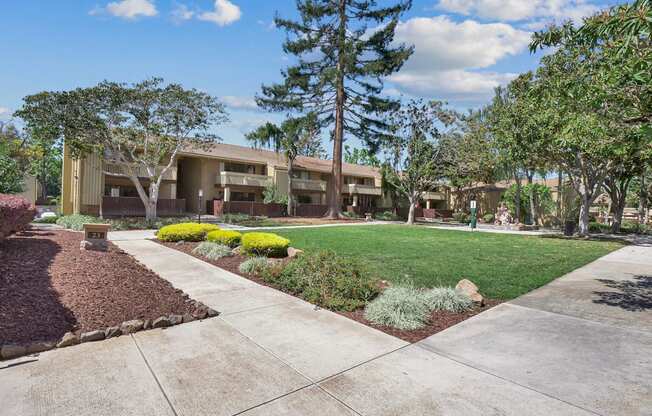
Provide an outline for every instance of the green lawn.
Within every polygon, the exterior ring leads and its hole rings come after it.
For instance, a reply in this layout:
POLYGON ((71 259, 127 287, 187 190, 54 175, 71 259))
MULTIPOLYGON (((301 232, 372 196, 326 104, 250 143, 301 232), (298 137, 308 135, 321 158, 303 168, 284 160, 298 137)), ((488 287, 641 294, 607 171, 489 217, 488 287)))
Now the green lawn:
POLYGON ((360 226, 313 228, 273 231, 290 239, 292 246, 306 250, 330 249, 342 255, 354 256, 368 265, 369 269, 382 278, 395 283, 408 280, 421 287, 454 286, 461 278, 468 278, 477 284, 484 295, 490 298, 508 300, 528 292, 549 282, 622 246, 616 242, 589 241, 500 234, 432 229, 418 226, 383 225, 379 226, 360 226))

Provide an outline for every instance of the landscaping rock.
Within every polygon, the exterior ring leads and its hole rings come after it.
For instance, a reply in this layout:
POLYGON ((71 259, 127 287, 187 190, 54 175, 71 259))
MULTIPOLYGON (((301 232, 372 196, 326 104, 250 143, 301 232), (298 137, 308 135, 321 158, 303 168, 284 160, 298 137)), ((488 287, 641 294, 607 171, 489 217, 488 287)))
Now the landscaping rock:
POLYGON ((242 247, 240 246, 238 246, 232 249, 232 253, 235 255, 240 255, 242 251, 242 247))
POLYGON ((171 323, 168 317, 159 317, 153 321, 152 326, 154 328, 161 328, 168 327, 172 324, 171 323))
POLYGON ((71 346, 79 343, 79 337, 73 333, 71 332, 67 332, 61 339, 57 344, 57 348, 61 348, 71 346))
POLYGON ((90 250, 93 248, 93 244, 90 242, 86 240, 82 240, 80 243, 80 250, 90 250))
POLYGON ((102 330, 94 330, 96 331, 92 331, 86 332, 81 334, 80 339, 81 343, 88 342, 99 341, 104 339, 105 337, 105 332, 102 330))
POLYGON ((105 330, 105 338, 109 338, 116 337, 122 335, 122 332, 119 326, 112 326, 114 327, 110 327, 105 330))
POLYGON ((152 327, 152 321, 148 319, 144 321, 143 328, 145 330, 151 329, 152 327))
POLYGON ((129 320, 131 321, 126 321, 122 323, 120 327, 122 334, 128 334, 136 332, 142 329, 144 324, 145 323, 141 320, 129 320))
POLYGON ((190 314, 187 313, 183 315, 182 323, 186 323, 194 321, 194 317, 190 314))
POLYGON ((192 314, 193 318, 198 320, 205 319, 207 315, 207 308, 205 307, 198 307, 192 314))
POLYGON ((465 294, 467 296, 476 303, 483 307, 484 304, 484 300, 483 296, 479 293, 478 288, 473 282, 467 279, 462 279, 456 284, 455 290, 459 293, 465 294))
POLYGON ((169 316, 169 320, 171 325, 177 325, 182 323, 183 322, 183 318, 181 315, 173 314, 169 316))
POLYGON ((27 347, 27 354, 30 354, 37 353, 49 350, 54 348, 56 343, 52 342, 39 341, 31 344, 27 347))
POLYGON ((211 308, 207 308, 207 316, 210 317, 215 317, 219 315, 219 312, 211 308))
POLYGON ((17 345, 5 345, 0 348, 0 357, 5 360, 14 358, 19 357, 27 353, 26 347, 17 345))
POLYGON ((304 253, 304 251, 293 247, 289 247, 287 250, 287 257, 289 258, 293 258, 298 256, 304 253))

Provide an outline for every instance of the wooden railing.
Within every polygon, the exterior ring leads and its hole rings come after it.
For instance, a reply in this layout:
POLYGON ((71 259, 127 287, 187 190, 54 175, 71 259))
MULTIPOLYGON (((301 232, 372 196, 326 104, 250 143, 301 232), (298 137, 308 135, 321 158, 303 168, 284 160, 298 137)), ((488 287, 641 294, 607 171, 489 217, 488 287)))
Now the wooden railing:
POLYGON ((271 183, 271 177, 264 175, 251 174, 223 171, 218 173, 216 179, 219 184, 223 186, 234 185, 258 187, 264 187, 271 183))
MULTIPOLYGON (((105 162, 104 166, 104 170, 109 174, 125 174, 126 172, 125 168, 119 164, 109 162, 105 162)), ((177 166, 173 166, 168 169, 163 177, 164 180, 177 180, 177 166)), ((137 176, 143 178, 148 178, 149 176, 147 169, 143 166, 134 166, 133 168, 136 172, 137 176)), ((156 173, 160 173, 164 169, 163 165, 156 168, 156 173)))
POLYGON ((327 181, 318 180, 302 179, 296 178, 292 180, 292 186, 293 190, 317 191, 326 192, 327 190, 327 181))
POLYGON ((380 196, 382 193, 381 187, 378 187, 369 185, 349 184, 345 184, 343 187, 343 192, 350 194, 373 195, 380 196))
MULTIPOLYGON (((104 196, 102 199, 102 215, 105 217, 140 217, 145 216, 145 208, 140 198, 136 197, 114 197, 104 196)), ((159 199, 157 203, 157 215, 162 216, 171 216, 184 215, 186 211, 186 199, 159 199)))

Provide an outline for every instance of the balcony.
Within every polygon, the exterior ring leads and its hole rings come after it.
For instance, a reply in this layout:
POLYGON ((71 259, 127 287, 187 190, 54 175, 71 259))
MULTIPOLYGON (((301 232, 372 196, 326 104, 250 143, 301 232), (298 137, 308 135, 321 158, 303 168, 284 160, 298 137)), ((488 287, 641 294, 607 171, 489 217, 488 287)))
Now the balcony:
POLYGON ((438 192, 423 192, 422 195, 422 199, 425 200, 445 200, 446 198, 444 193, 438 192))
POLYGON ((271 178, 265 175, 247 174, 243 173, 222 171, 218 173, 216 180, 221 186, 228 186, 233 185, 238 186, 265 187, 271 183, 271 178))
POLYGON ((293 190, 306 191, 310 191, 327 192, 327 181, 318 180, 300 179, 294 178, 292 184, 293 190))
POLYGON ((350 184, 345 184, 343 187, 343 192, 346 193, 351 194, 368 195, 381 196, 382 192, 381 187, 372 186, 368 185, 350 184))
MULTIPOLYGON (((104 167, 105 172, 109 175, 118 175, 127 174, 124 168, 121 164, 105 162, 104 167)), ((177 166, 172 166, 167 171, 163 177, 163 180, 177 181, 177 166)), ((139 166, 134 165, 134 169, 136 173, 139 178, 149 178, 149 174, 147 173, 147 169, 143 166, 137 165, 139 166)), ((156 173, 160 173, 164 169, 163 165, 156 168, 156 173)))

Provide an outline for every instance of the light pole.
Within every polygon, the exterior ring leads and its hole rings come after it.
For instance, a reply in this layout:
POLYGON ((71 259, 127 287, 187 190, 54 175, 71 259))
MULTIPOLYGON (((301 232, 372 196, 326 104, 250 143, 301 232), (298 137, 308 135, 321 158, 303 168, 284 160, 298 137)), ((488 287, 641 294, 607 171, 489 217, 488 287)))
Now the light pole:
POLYGON ((201 189, 199 189, 198 194, 198 204, 197 209, 198 219, 198 223, 201 223, 201 206, 203 195, 203 190, 201 189))
POLYGON ((470 226, 472 230, 476 228, 477 226, 477 202, 474 197, 470 202, 470 212, 471 210, 470 226))

